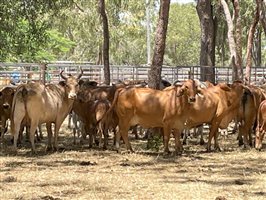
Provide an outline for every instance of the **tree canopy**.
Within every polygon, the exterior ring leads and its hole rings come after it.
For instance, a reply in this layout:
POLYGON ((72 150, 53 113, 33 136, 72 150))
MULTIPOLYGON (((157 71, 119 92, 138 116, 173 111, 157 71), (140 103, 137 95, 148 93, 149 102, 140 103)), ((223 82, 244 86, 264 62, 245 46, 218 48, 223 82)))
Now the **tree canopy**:
MULTIPOLYGON (((2 62, 7 61, 36 62, 61 60, 80 61, 99 63, 99 57, 101 57, 102 33, 102 26, 97 4, 93 1, 79 0, 37 0, 35 1, 25 0, 0 1, 0 58, 2 62)), ((110 64, 133 64, 135 65, 146 64, 147 60, 146 23, 146 1, 106 1, 106 11, 109 23, 110 43, 110 64)), ((173 66, 184 65, 199 65, 200 53, 200 37, 201 33, 199 19, 196 9, 196 3, 183 4, 175 3, 171 3, 170 8, 169 20, 164 60, 164 64, 173 66)), ((219 1, 213 1, 213 12, 218 20, 216 40, 215 66, 222 66, 229 65, 229 51, 228 40, 226 36, 228 28, 219 1)), ((248 31, 254 15, 255 3, 253 0, 240 1, 240 11, 242 30, 241 34, 242 38, 242 49, 243 61, 245 64, 245 59, 248 31)), ((154 39, 155 29, 158 17, 159 0, 150 0, 150 11, 151 19, 150 23, 151 31, 151 47, 154 48, 154 39)), ((262 61, 261 65, 265 65, 266 49, 266 41, 261 26, 256 27, 256 35, 260 30, 261 55, 262 61)), ((233 5, 229 4, 230 13, 233 14, 233 5)), ((257 42, 254 46, 253 52, 255 52, 257 42)), ((253 58, 257 56, 254 53, 253 58)))

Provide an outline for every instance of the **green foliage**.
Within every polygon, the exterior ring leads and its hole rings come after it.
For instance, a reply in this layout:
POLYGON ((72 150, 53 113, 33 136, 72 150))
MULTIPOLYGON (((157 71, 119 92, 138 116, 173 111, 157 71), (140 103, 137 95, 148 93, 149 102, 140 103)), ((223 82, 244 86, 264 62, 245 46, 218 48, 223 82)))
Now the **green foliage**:
MULTIPOLYGON (((76 0, 22 0, 11 0, 7 1, 0 1, 0 61, 15 61, 32 62, 62 60, 87 61, 96 63, 103 41, 101 17, 98 12, 98 1, 76 0)), ((110 64, 144 64, 147 62, 146 25, 146 0, 138 1, 105 0, 107 16, 108 16, 110 39, 110 64)), ((169 21, 164 61, 165 65, 198 65, 200 52, 200 25, 195 6, 195 4, 184 4, 172 3, 170 10, 169 21)), ((216 65, 226 65, 229 58, 229 51, 227 41, 227 27, 222 9, 220 7, 219 2, 213 0, 214 14, 218 19, 218 29, 216 39, 216 65)), ((240 1, 240 10, 242 23, 243 59, 245 55, 248 31, 254 15, 255 3, 253 0, 248 0, 244 1, 240 1)), ((157 25, 159 2, 158 0, 150 0, 151 28, 151 50, 154 46, 154 37, 155 29, 157 25)), ((262 42, 262 58, 265 58, 265 38, 262 42)), ((229 2, 230 8, 232 14, 232 3, 229 2)))
POLYGON ((46 42, 46 46, 38 51, 37 51, 35 57, 34 55, 34 60, 39 61, 47 61, 62 60, 66 60, 67 58, 65 57, 67 52, 75 45, 75 42, 74 42, 67 38, 62 35, 62 33, 61 33, 56 30, 52 29, 47 31, 47 36, 48 38, 46 42))
POLYGON ((35 56, 37 51, 44 45, 47 39, 46 31, 50 23, 49 19, 44 16, 55 15, 62 7, 71 5, 72 0, 34 0, 36 1, 28 0, 21 1, 19 0, 10 0, 8 1, 0 1, 0 58, 1 61, 32 61, 35 56))
POLYGON ((171 5, 168 28, 165 61, 168 65, 198 65, 199 61, 200 43, 200 25, 195 6, 194 4, 178 4, 176 3, 171 5))

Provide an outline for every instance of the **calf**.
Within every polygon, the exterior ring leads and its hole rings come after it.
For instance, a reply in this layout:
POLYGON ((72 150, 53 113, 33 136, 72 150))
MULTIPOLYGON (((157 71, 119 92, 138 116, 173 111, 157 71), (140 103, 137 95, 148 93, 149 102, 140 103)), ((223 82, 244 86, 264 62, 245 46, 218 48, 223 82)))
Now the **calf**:
POLYGON ((13 100, 14 95, 16 88, 12 86, 6 86, 8 87, 4 87, 0 92, 0 108, 1 126, 1 139, 2 143, 4 140, 4 134, 7 127, 7 120, 10 119, 11 113, 11 108, 13 100))

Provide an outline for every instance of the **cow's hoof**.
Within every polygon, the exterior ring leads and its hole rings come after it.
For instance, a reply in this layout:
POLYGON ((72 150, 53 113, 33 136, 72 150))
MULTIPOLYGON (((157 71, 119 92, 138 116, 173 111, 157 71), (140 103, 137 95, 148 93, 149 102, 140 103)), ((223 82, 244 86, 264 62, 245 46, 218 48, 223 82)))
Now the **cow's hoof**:
POLYGON ((96 147, 97 146, 101 145, 100 144, 99 140, 95 140, 96 147))
POLYGON ((103 146, 103 149, 104 151, 108 149, 107 148, 106 146, 103 146))
POLYGON ((216 147, 215 148, 216 153, 217 152, 221 152, 223 150, 218 146, 216 147))
POLYGON ((243 146, 243 150, 250 150, 251 148, 249 145, 245 144, 243 146))

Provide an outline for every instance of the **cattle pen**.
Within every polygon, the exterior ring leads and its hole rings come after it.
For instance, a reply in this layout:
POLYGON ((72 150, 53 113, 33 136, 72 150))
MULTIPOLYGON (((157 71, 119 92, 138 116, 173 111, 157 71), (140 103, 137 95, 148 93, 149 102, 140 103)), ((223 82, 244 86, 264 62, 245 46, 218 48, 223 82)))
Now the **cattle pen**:
MULTIPOLYGON (((67 73, 71 73, 73 74, 78 73, 79 68, 82 68, 84 72, 83 78, 88 78, 91 80, 99 82, 99 83, 104 82, 104 76, 103 65, 96 65, 88 63, 78 62, 56 62, 52 63, 0 63, 0 80, 12 79, 16 82, 20 81, 25 82, 33 80, 41 80, 44 82, 56 82, 60 81, 59 71, 63 70, 67 73)), ((115 82, 119 80, 123 81, 126 80, 147 80, 150 66, 146 65, 110 65, 110 76, 111 82, 115 82)), ((200 79, 202 67, 198 66, 163 66, 161 75, 163 79, 173 82, 177 80, 184 80, 189 78, 196 79, 200 79)), ((216 83, 224 82, 229 83, 232 81, 232 67, 214 67, 215 75, 215 79, 216 83)), ((251 82, 258 82, 263 80, 266 75, 266 67, 251 67, 251 82)), ((244 67, 242 71, 245 71, 244 67)))
MULTIPOLYGON (((158 139, 158 144, 148 149, 144 131, 137 130, 138 139, 132 130, 128 131, 129 139, 135 151, 130 153, 126 150, 125 144, 121 141, 121 151, 117 153, 114 143, 114 133, 110 132, 107 141, 108 145, 105 151, 102 146, 94 145, 90 146, 88 137, 81 141, 81 136, 77 138, 77 143, 73 140, 74 125, 69 125, 66 117, 59 131, 57 151, 48 151, 48 134, 43 123, 43 138, 39 140, 36 136, 36 153, 32 155, 30 142, 26 136, 15 153, 12 144, 12 137, 9 130, 5 136, 5 143, 0 144, 0 200, 61 200, 84 199, 183 199, 229 200, 242 199, 263 200, 266 196, 266 146, 264 141, 263 148, 259 151, 252 147, 246 148, 240 146, 232 126, 228 127, 227 132, 222 134, 218 138, 221 150, 206 152, 206 145, 200 145, 198 135, 190 133, 181 155, 175 154, 174 149, 175 140, 172 136, 169 144, 170 152, 166 154, 163 151, 162 137, 158 139)), ((19 63, 0 63, 0 76, 4 83, 12 81, 18 84, 38 80, 48 83, 57 83, 65 78, 59 75, 62 69, 67 76, 68 72, 77 76, 80 66, 84 71, 84 77, 101 83, 104 79, 102 66, 83 63, 51 63, 47 64, 19 63)), ((111 81, 115 82, 119 80, 147 80, 149 66, 111 66, 111 81)), ((191 78, 200 79, 200 66, 184 66, 170 67, 164 66, 162 73, 163 78, 171 82, 191 78)), ((227 67, 221 68, 215 68, 217 82, 231 82, 231 69, 227 67)), ((263 68, 252 68, 252 81, 257 82, 262 80, 266 74, 263 68)), ((206 142, 208 138, 207 130, 209 126, 205 124, 202 139, 206 142)), ((88 116, 95 111, 82 109, 88 116)), ((93 103, 100 101, 92 99, 93 103)), ((202 95, 197 95, 200 99, 202 95)))

